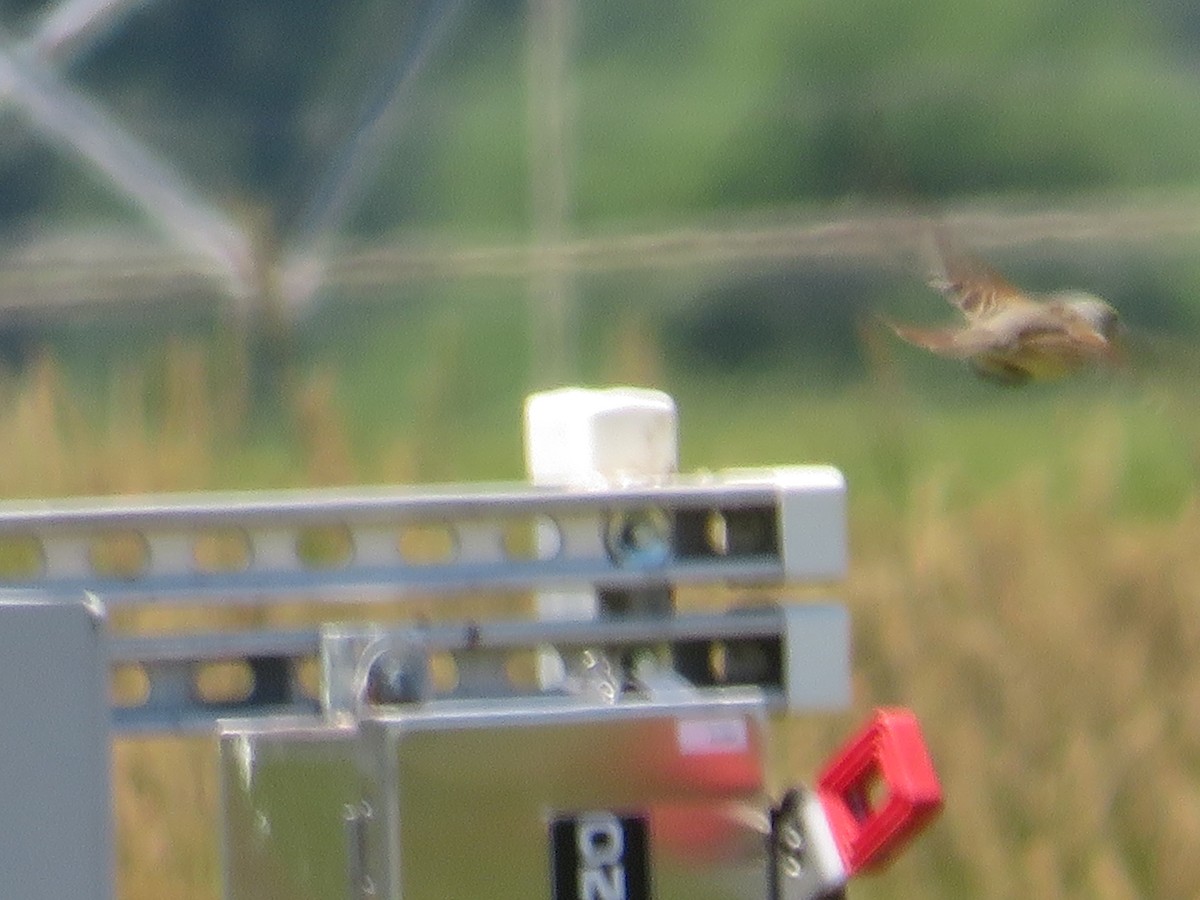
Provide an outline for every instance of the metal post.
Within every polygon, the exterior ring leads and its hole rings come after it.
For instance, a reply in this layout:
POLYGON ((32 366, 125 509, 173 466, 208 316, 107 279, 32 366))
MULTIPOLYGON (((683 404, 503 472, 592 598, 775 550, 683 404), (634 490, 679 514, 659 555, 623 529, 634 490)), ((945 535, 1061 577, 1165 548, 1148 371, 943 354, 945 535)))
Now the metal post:
POLYGON ((0 845, 0 897, 34 900, 111 900, 114 880, 109 765, 108 659, 103 644, 103 620, 98 605, 82 602, 60 602, 28 591, 0 594, 0 807, 4 833, 0 845))

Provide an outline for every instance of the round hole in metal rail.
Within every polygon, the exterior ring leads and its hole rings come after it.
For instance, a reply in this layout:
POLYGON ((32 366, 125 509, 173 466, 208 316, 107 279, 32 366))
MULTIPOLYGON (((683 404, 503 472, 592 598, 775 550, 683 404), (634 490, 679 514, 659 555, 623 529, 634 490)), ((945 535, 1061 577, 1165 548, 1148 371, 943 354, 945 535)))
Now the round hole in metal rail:
POLYGON ((195 675, 195 685, 198 696, 204 703, 234 703, 244 701, 250 697, 255 687, 255 678, 250 666, 244 661, 222 661, 202 664, 195 675))
POLYGON ((304 657, 295 664, 295 680, 301 696, 311 700, 320 699, 322 688, 322 669, 321 660, 317 657, 304 657))
POLYGON ((712 510, 708 515, 705 522, 705 537, 710 550, 718 556, 726 556, 729 552, 729 532, 727 520, 719 510, 712 510))
POLYGON ((671 556, 672 527, 670 518, 666 512, 656 506, 629 510, 617 510, 608 515, 604 534, 605 545, 610 558, 617 566, 631 568, 655 568, 663 566, 671 556))
POLYGON ((531 694, 539 691, 539 672, 541 655, 538 649, 519 648, 511 651, 505 656, 504 671, 510 687, 523 694, 531 694))
POLYGON ((249 537, 241 528, 220 528, 202 532, 198 534, 193 545, 193 557, 196 568, 205 573, 239 572, 249 568, 252 552, 249 537))
POLYGON ((116 706, 122 708, 135 708, 145 704, 149 696, 150 688, 150 680, 144 668, 138 663, 123 663, 114 667, 110 677, 110 700, 116 706))
POLYGON ((45 572, 45 559, 41 542, 33 535, 5 535, 0 538, 0 580, 17 581, 37 577, 45 572))
POLYGON ((708 661, 709 674, 714 684, 726 684, 729 680, 729 651, 727 645, 721 641, 715 641, 709 646, 708 661))
POLYGON ((527 518, 520 518, 505 520, 500 524, 502 547, 507 558, 519 561, 546 561, 554 559, 560 553, 562 542, 561 531, 556 521, 547 516, 540 515, 527 518))
POLYGON ((133 579, 144 573, 149 565, 150 557, 149 547, 144 535, 135 531, 120 531, 98 536, 92 540, 89 550, 90 563, 94 571, 101 576, 116 578, 133 579))
POLYGON ((348 528, 342 524, 311 525, 300 530, 296 543, 296 554, 301 563, 311 569, 335 569, 344 567, 352 561, 354 554, 353 538, 348 528))
POLYGON ((457 541, 451 526, 440 522, 423 522, 405 526, 401 529, 397 543, 402 560, 412 565, 435 565, 448 563, 454 560, 458 552, 457 541))
POLYGON ((459 684, 459 676, 458 665, 452 652, 445 651, 431 653, 428 663, 428 671, 431 687, 436 694, 448 694, 456 690, 459 684))

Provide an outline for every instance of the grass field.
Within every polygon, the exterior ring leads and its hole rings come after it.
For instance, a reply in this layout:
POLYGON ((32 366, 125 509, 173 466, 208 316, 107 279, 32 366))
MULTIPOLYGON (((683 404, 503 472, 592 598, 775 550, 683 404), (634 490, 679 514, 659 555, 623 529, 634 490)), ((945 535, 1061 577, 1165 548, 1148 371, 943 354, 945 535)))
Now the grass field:
MULTIPOLYGON (((776 371, 732 378, 696 375, 620 326, 587 374, 595 382, 633 381, 665 387, 679 402, 684 468, 827 461, 843 467, 850 484, 852 565, 843 593, 854 621, 855 703, 849 713, 786 724, 780 731, 780 749, 795 780, 804 780, 873 705, 908 704, 921 716, 948 799, 943 817, 888 873, 855 889, 859 897, 1200 897, 1200 516, 1200 405, 1178 381, 1116 378, 1011 393, 922 368, 919 359, 881 360, 865 376, 829 385, 776 371)), ((506 351, 447 321, 430 320, 412 340, 412 352, 383 368, 375 353, 287 377, 272 426, 252 427, 244 370, 205 346, 180 344, 96 388, 79 389, 48 359, 0 382, 0 494, 9 497, 243 487, 512 478, 520 476, 519 406, 525 387, 519 372, 494 378, 483 400, 477 383, 506 351)), ((119 742, 114 756, 120 898, 124 900, 214 900, 219 896, 213 747, 206 741, 119 742)))

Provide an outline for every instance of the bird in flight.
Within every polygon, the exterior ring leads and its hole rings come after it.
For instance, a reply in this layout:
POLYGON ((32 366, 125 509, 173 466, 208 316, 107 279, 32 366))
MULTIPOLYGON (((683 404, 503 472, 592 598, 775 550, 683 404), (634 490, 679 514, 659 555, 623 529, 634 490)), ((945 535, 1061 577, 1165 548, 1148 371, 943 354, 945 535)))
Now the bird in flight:
POLYGON ((1005 385, 1018 386, 1032 381, 1061 378, 1089 366, 1120 364, 1123 360, 1122 336, 1123 326, 1116 310, 1102 299, 1082 291, 1065 291, 1036 296, 1021 290, 989 266, 951 246, 945 235, 935 229, 933 233, 934 250, 929 284, 963 315, 963 323, 950 327, 919 327, 886 322, 902 340, 944 357, 965 361, 980 377, 1005 385))

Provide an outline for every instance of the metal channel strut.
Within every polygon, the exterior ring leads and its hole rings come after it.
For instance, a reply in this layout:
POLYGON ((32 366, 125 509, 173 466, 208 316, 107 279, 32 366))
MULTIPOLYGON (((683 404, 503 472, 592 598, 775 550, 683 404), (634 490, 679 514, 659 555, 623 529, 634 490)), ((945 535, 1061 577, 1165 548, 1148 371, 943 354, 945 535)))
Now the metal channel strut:
POLYGON ((30 589, 61 594, 96 593, 110 606, 149 601, 220 599, 224 603, 286 602, 314 596, 360 600, 371 594, 544 589, 585 584, 619 589, 648 583, 771 583, 838 580, 846 568, 844 483, 837 469, 814 466, 675 480, 663 485, 597 489, 548 489, 517 485, 483 489, 318 491, 220 496, 157 496, 125 501, 0 504, 0 560, 0 589, 30 589), (554 537, 535 546, 527 538, 535 530, 554 537))
MULTIPOLYGON (((524 485, 407 490, 383 489, 143 497, 135 500, 0 504, 0 590, 31 590, 55 596, 95 595, 108 607, 172 603, 217 607, 319 600, 388 600, 416 593, 588 589, 603 593, 666 590, 679 583, 767 584, 823 583, 842 577, 846 565, 844 484, 837 470, 816 466, 730 473, 619 488, 549 489, 524 485)), ((372 626, 111 637, 110 665, 121 685, 112 720, 121 731, 210 731, 218 718, 273 714, 325 719, 334 711, 338 669, 329 658, 385 634, 428 654, 441 654, 478 687, 480 672, 494 678, 490 690, 503 691, 504 660, 519 647, 602 647, 621 660, 648 646, 689 659, 687 677, 699 684, 756 684, 777 704, 796 709, 839 705, 840 676, 822 678, 821 668, 842 673, 847 642, 844 613, 822 619, 819 606, 706 616, 616 617, 584 622, 517 622, 401 629, 393 633, 372 626), (247 689, 235 696, 206 697, 203 674, 215 665, 239 668, 247 689)))
POLYGON ((792 710, 837 709, 849 701, 848 616, 839 605, 814 603, 747 608, 724 613, 616 620, 527 622, 509 621, 398 627, 370 625, 331 625, 318 629, 111 639, 109 657, 112 665, 141 667, 151 688, 141 702, 114 707, 114 727, 124 732, 211 732, 219 719, 269 715, 309 718, 316 724, 354 711, 360 685, 354 684, 357 667, 373 646, 386 651, 405 650, 421 663, 415 677, 421 680, 428 660, 436 655, 455 667, 455 679, 450 685, 422 684, 406 699, 415 701, 467 694, 498 696, 528 693, 531 688, 516 681, 510 664, 522 652, 549 645, 559 650, 601 648, 613 658, 631 660, 628 678, 634 679, 636 654, 650 654, 658 661, 680 652, 705 661, 705 665, 689 674, 691 687, 750 686, 761 688, 771 708, 792 710), (247 665, 255 679, 251 691, 235 702, 206 702, 195 689, 197 671, 205 665, 233 662, 247 665), (320 666, 320 696, 298 676, 304 665, 320 666))

